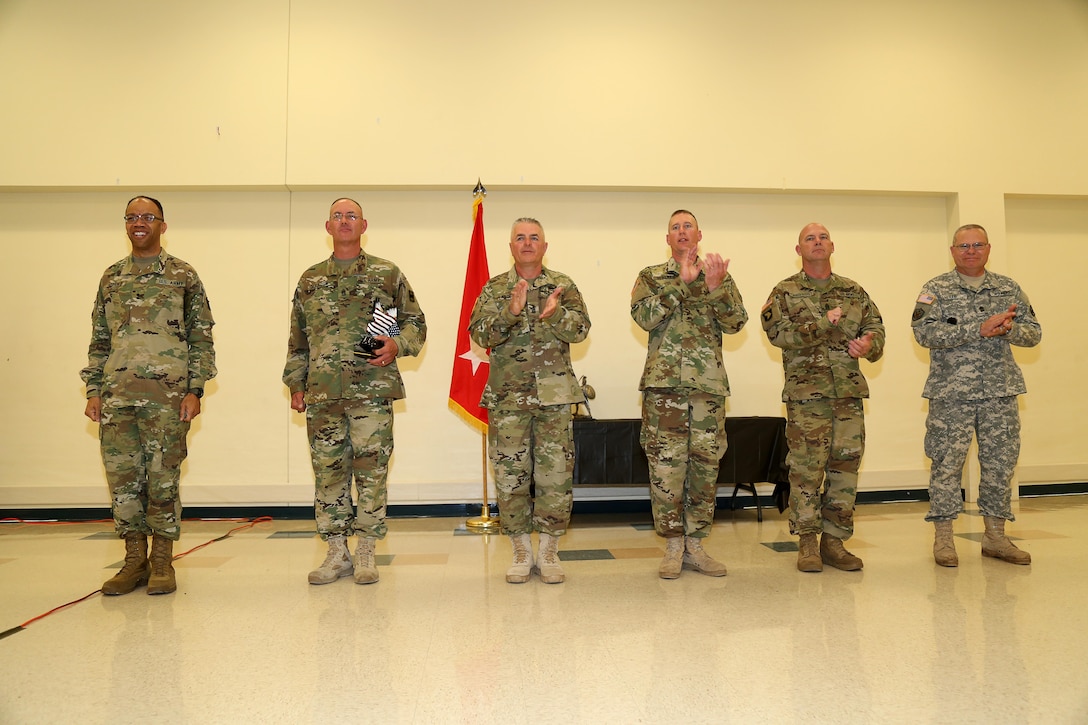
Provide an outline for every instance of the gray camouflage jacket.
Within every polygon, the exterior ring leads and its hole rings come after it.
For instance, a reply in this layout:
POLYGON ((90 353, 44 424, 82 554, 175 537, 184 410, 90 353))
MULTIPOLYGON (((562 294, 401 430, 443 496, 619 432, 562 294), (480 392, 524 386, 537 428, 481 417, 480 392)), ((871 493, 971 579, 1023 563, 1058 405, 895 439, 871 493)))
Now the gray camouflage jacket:
POLYGON ((469 335, 479 346, 491 348, 488 381, 480 402, 481 407, 496 410, 525 410, 547 405, 571 404, 584 401, 584 397, 571 366, 569 345, 586 339, 591 323, 582 296, 573 281, 568 276, 545 268, 529 285, 525 307, 519 316, 511 316, 508 307, 512 291, 519 278, 515 268, 511 268, 508 272, 492 277, 484 287, 474 306, 469 323, 469 335), (545 321, 538 317, 549 295, 559 286, 564 287, 556 312, 545 321))
POLYGON ((866 359, 873 363, 881 358, 885 343, 885 330, 879 310, 864 289, 854 281, 833 273, 826 288, 822 290, 802 271, 776 284, 762 310, 762 326, 771 344, 781 349, 784 372, 784 385, 782 397, 783 402, 828 398, 868 398, 869 389, 857 359, 850 356, 847 346, 850 340, 873 332, 872 347, 866 359), (826 312, 840 306, 844 312, 837 324, 829 323, 826 312))
POLYGON ((400 334, 396 338, 399 357, 417 355, 425 342, 427 329, 425 317, 407 280, 396 265, 386 260, 362 253, 351 265, 342 269, 331 257, 311 267, 301 276, 293 298, 287 358, 282 378, 292 394, 302 391, 307 405, 338 399, 357 400, 399 399, 405 397, 403 382, 395 361, 384 367, 371 365, 354 355, 355 347, 366 333, 366 328, 373 318, 376 300, 385 309, 395 308, 400 334))
POLYGON ((647 357, 639 389, 672 389, 685 387, 724 397, 729 396, 730 390, 722 353, 722 335, 738 333, 749 320, 741 296, 731 275, 727 275, 722 284, 712 292, 708 291, 704 272, 688 285, 681 280, 677 261, 671 258, 666 263, 647 267, 640 272, 632 291, 631 315, 636 324, 649 333, 647 357))
POLYGON ((1023 375, 1012 354, 1011 346, 1032 347, 1041 341, 1041 327, 1027 297, 1016 282, 1009 277, 987 272, 979 289, 975 290, 963 284, 958 273, 954 270, 926 282, 917 301, 912 319, 912 329, 917 342, 930 350, 930 371, 922 393, 924 398, 974 400, 1017 395, 1027 392, 1023 375), (1017 313, 1009 334, 984 339, 980 334, 980 324, 991 316, 1007 310, 1010 304, 1017 304, 1017 313))

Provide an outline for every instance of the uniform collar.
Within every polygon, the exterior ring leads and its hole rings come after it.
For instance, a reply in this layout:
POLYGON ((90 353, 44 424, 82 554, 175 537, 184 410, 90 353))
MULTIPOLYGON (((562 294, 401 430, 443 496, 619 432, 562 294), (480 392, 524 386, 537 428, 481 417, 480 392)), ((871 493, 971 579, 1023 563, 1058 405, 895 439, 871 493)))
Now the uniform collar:
MULTIPOLYGON (((531 288, 536 288, 549 282, 549 271, 546 267, 542 267, 541 272, 538 276, 529 282, 531 288)), ((512 286, 516 284, 520 278, 518 274, 515 266, 512 266, 507 274, 508 283, 512 286)))
MULTIPOLYGON (((804 285, 818 290, 817 281, 813 280, 804 270, 800 271, 801 279, 804 285)), ((825 280, 819 280, 822 282, 826 282, 826 288, 834 287, 840 285, 840 278, 833 271, 830 276, 825 280)))
POLYGON ((124 264, 122 269, 122 273, 127 274, 143 274, 150 273, 161 274, 164 270, 166 261, 171 257, 163 250, 159 250, 161 252, 148 263, 138 265, 134 260, 131 254, 124 260, 124 264))
POLYGON ((364 251, 360 251, 359 256, 346 266, 341 266, 332 254, 326 261, 326 272, 327 276, 335 276, 341 274, 359 274, 364 273, 368 265, 368 257, 364 251))
POLYGON ((965 289, 975 291, 992 288, 997 285, 996 284, 992 274, 989 270, 984 270, 984 274, 977 286, 968 285, 963 279, 957 269, 953 269, 951 272, 957 284, 965 289))

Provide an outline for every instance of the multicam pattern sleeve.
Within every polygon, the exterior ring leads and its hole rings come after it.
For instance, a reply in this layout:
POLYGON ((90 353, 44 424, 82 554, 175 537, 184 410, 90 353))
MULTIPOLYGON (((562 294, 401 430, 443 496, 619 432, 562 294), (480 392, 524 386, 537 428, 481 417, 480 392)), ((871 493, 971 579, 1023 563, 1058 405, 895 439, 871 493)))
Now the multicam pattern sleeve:
POLYGON ((864 398, 869 396, 868 386, 857 359, 850 356, 848 349, 850 340, 872 333, 872 346, 866 359, 873 363, 882 357, 885 341, 885 330, 879 310, 862 287, 850 279, 833 274, 824 290, 813 284, 803 271, 775 285, 761 312, 762 326, 771 344, 781 349, 785 380, 782 398, 784 402, 824 398, 864 398), (828 321, 827 312, 839 306, 844 312, 836 325, 828 321))
POLYGON ((373 317, 376 301, 385 309, 396 308, 400 334, 395 337, 398 347, 398 357, 418 355, 425 341, 427 330, 425 316, 407 279, 394 263, 362 253, 350 266, 341 269, 331 258, 310 267, 300 278, 292 302, 287 358, 282 379, 292 393, 303 392, 307 405, 337 399, 397 399, 405 397, 403 382, 395 361, 389 366, 374 366, 355 356, 355 348, 373 317))
POLYGON ((569 345, 586 339, 591 323, 584 301, 575 283, 567 276, 545 268, 539 276, 530 282, 525 307, 517 317, 509 313, 509 301, 519 277, 514 269, 492 278, 485 286, 475 304, 470 318, 469 334, 477 344, 491 349, 488 382, 481 399, 481 406, 490 409, 532 409, 540 406, 576 403, 585 400, 571 365, 569 345), (563 287, 557 310, 547 319, 541 320, 539 315, 547 299, 559 287, 563 287))
POLYGON ((717 395, 729 396, 729 385, 722 354, 722 335, 738 333, 749 319, 740 294, 730 274, 713 292, 707 289, 704 272, 689 284, 680 279, 679 265, 672 258, 666 263, 645 268, 639 275, 632 290, 631 315, 636 324, 649 333, 647 357, 639 389, 671 389, 686 387, 717 395))
POLYGON ((123 259, 107 269, 100 281, 92 316, 92 334, 88 352, 88 365, 81 372, 88 398, 98 396, 115 405, 169 405, 179 401, 192 388, 201 388, 217 374, 212 334, 214 322, 205 290, 195 270, 182 260, 164 252, 148 266, 136 266, 130 258, 123 259))

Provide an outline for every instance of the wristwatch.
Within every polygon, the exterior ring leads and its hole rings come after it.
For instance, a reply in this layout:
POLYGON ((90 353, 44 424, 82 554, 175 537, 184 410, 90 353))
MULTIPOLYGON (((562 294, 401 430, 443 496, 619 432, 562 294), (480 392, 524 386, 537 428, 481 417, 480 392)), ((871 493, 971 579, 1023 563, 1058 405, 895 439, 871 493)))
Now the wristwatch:
POLYGON ((199 399, 203 398, 204 392, 203 388, 190 388, 188 393, 195 395, 199 399))

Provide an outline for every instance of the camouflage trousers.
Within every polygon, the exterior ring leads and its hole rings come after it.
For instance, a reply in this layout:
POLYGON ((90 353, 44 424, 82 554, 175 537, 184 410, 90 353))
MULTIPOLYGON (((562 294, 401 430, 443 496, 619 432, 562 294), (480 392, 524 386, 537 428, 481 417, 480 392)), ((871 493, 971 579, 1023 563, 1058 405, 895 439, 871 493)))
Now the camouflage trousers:
POLYGON ((819 399, 787 402, 786 436, 789 449, 786 462, 789 470, 790 496, 790 531, 793 535, 826 533, 844 540, 852 536, 858 474, 865 441, 863 399, 855 398, 819 399))
POLYGON ((387 480, 390 458, 393 451, 393 422, 392 401, 384 400, 337 400, 309 405, 306 410, 307 423, 315 481, 315 515, 318 532, 324 540, 330 535, 350 536, 354 534, 381 539, 386 536, 387 480), (354 477, 358 509, 353 509, 351 485, 354 477))
POLYGON ((955 519, 962 510, 962 473, 973 434, 977 436, 980 477, 978 505, 981 513, 985 516, 1014 520, 1011 508, 1011 480, 1018 460, 1020 445, 1020 420, 1016 396, 978 400, 930 400, 926 422, 925 453, 932 460, 929 490, 930 508, 925 521, 945 521, 955 519))
POLYGON ((646 389, 643 393, 642 421, 640 441, 648 459, 650 483, 650 496, 656 532, 662 536, 671 537, 683 535, 701 538, 708 536, 714 519, 719 464, 727 449, 725 397, 688 390, 668 391, 646 389))
POLYGON ((570 404, 562 404, 530 410, 490 410, 488 433, 489 455, 494 470, 501 527, 504 534, 515 535, 537 531, 557 536, 565 534, 571 516, 574 454, 572 412, 570 404), (531 495, 530 485, 535 487, 535 501, 531 495))
POLYGON ((111 496, 111 505, 116 531, 121 538, 134 533, 153 534, 175 541, 180 538, 181 503, 179 496, 180 467, 187 455, 187 435, 191 423, 180 420, 180 408, 151 406, 112 407, 104 400, 99 427, 102 457, 111 496))

